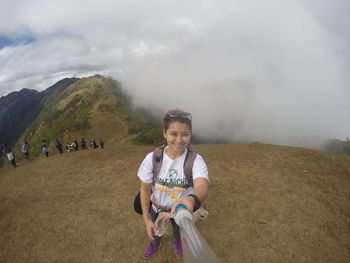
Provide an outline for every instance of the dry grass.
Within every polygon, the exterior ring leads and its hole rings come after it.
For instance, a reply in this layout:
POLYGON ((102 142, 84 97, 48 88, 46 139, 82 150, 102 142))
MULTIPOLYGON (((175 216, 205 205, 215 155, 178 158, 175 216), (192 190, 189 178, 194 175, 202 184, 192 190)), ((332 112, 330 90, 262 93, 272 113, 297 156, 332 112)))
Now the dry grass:
MULTIPOLYGON (((89 107, 90 107, 88 120, 89 124, 89 129, 81 129, 72 131, 70 130, 66 131, 62 139, 71 143, 75 139, 83 137, 87 140, 94 139, 99 140, 100 138, 111 143, 117 143, 124 139, 128 136, 128 130, 126 116, 114 109, 118 99, 113 93, 114 87, 106 83, 106 80, 93 77, 89 78, 83 79, 75 83, 65 92, 69 94, 66 98, 59 101, 57 108, 63 109, 67 107, 74 99, 79 98, 89 100, 89 107), (102 110, 105 108, 110 110, 102 110), (95 137, 97 133, 99 136, 95 137)), ((54 150, 53 144, 50 150, 54 150)))
MULTIPOLYGON (((211 183, 210 195, 206 203, 210 214, 208 220, 199 222, 198 227, 223 262, 350 262, 350 157, 302 149, 259 144, 243 145, 199 145, 194 148, 204 156, 209 168, 211 183)), ((141 217, 133 212, 132 203, 139 186, 136 174, 140 162, 153 147, 123 144, 116 146, 110 146, 103 150, 89 150, 37 159, 30 162, 21 161, 17 169, 11 169, 8 165, 0 171, 0 262, 143 262, 143 252, 148 242, 141 217)), ((163 239, 162 247, 150 262, 182 262, 172 254, 170 234, 163 239)))
MULTIPOLYGON (((115 144, 128 137, 128 129, 126 121, 123 121, 124 116, 120 114, 106 112, 92 111, 90 114, 89 121, 91 128, 87 129, 83 129, 75 131, 71 131, 62 137, 63 142, 71 142, 75 139, 78 139, 79 142, 83 136, 88 144, 90 140, 95 138, 98 143, 101 137, 105 141, 110 144, 115 144), (97 133, 100 136, 95 137, 97 133)), ((55 150, 53 144, 51 150, 55 150)))

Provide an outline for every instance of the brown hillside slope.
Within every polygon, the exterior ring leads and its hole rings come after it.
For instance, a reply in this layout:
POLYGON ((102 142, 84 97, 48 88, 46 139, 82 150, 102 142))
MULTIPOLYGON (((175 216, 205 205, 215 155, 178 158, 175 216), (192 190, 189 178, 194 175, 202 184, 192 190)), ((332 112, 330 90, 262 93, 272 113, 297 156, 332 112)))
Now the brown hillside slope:
MULTIPOLYGON (((206 203, 210 213, 207 220, 198 222, 198 228, 223 262, 350 262, 350 157, 303 149, 259 144, 243 145, 198 145, 194 148, 202 154, 208 165, 211 181, 210 195, 206 203)), ((8 166, 0 171, 0 262, 144 262, 142 255, 148 241, 141 217, 133 212, 132 202, 140 184, 135 174, 145 154, 154 147, 126 145, 110 146, 103 150, 89 150, 43 158, 27 163, 23 160, 14 171, 8 166)), ((171 234, 163 240, 162 247, 150 262, 181 262, 181 258, 174 257, 171 245, 171 234)))

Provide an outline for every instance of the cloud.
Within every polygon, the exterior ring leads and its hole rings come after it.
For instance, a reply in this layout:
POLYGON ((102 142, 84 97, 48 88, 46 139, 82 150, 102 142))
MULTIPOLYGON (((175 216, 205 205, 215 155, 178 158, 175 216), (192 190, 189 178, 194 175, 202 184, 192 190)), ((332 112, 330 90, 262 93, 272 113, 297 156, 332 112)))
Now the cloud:
POLYGON ((350 56, 349 25, 347 21, 350 5, 347 0, 325 1, 306 0, 266 1, 251 0, 217 1, 162 1, 158 0, 142 1, 61 1, 54 3, 42 0, 34 1, 5 1, 0 12, 0 35, 13 38, 30 33, 37 40, 25 45, 9 46, 0 50, 0 96, 25 87, 42 90, 61 78, 75 76, 79 77, 97 73, 106 74, 121 80, 137 104, 164 110, 173 107, 183 108, 194 113, 194 131, 202 136, 238 140, 256 140, 286 144, 296 144, 296 138, 327 137, 345 138, 350 133, 350 107, 347 102, 350 96, 349 85, 350 56))

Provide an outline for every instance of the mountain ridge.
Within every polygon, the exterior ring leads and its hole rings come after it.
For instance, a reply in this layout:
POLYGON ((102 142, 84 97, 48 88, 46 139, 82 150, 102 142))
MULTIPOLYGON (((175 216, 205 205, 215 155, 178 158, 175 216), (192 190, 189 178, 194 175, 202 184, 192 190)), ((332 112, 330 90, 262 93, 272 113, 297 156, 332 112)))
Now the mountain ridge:
MULTIPOLYGON (((30 115, 22 126, 11 125, 12 129, 16 130, 15 134, 7 129, 1 127, 1 133, 9 133, 8 137, 2 135, 0 145, 6 143, 18 151, 25 140, 28 142, 32 157, 40 154, 40 145, 42 140, 46 140, 50 151, 56 151, 54 143, 56 138, 60 138, 63 144, 70 143, 83 137, 87 140, 102 139, 112 144, 131 139, 143 143, 153 143, 162 141, 160 122, 146 109, 136 109, 119 81, 99 75, 83 78, 66 78, 59 81, 42 92, 23 90, 19 92, 10 94, 3 99, 7 105, 12 105, 18 98, 18 94, 25 94, 30 93, 34 96, 27 102, 28 106, 24 111, 31 112, 26 109, 35 110, 35 114, 30 115), (11 136, 11 141, 7 139, 11 136)), ((3 121, 9 123, 5 118, 7 109, 3 108, 3 121)), ((23 118, 23 116, 15 115, 11 119, 23 118)), ((21 109, 21 105, 17 103, 14 107, 21 109)), ((21 159, 21 155, 16 156, 21 159)))
MULTIPOLYGON (((156 144, 162 144, 161 127, 160 116, 156 116, 148 109, 135 107, 130 96, 126 92, 121 83, 111 78, 99 75, 83 78, 65 78, 57 82, 42 92, 26 89, 12 93, 0 98, 0 146, 7 142, 10 146, 19 151, 21 145, 25 140, 29 141, 30 149, 33 155, 39 155, 40 151, 39 147, 41 140, 45 139, 50 143, 50 151, 56 151, 53 142, 60 137, 63 143, 70 143, 74 140, 85 136, 89 139, 97 139, 102 138, 110 143, 117 143, 127 140, 132 140, 137 143, 156 144)), ((323 150, 350 155, 350 142, 335 140, 328 140, 319 144, 324 144, 323 150)), ((194 134, 193 143, 229 143, 228 139, 223 141, 218 138, 201 139, 194 134)), ((22 158, 21 154, 16 156, 22 158)))

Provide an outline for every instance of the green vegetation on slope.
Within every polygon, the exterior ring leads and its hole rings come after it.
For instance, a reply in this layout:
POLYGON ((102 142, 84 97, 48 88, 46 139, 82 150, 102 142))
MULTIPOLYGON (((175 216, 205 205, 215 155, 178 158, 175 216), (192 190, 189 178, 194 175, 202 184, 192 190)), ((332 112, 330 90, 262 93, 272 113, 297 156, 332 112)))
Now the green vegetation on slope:
POLYGON ((117 143, 131 136, 136 143, 143 144, 161 144, 163 141, 160 122, 150 113, 146 109, 134 108, 132 104, 130 96, 128 96, 118 81, 98 75, 93 77, 85 78, 76 81, 64 89, 56 90, 55 95, 47 99, 43 109, 39 115, 35 120, 24 132, 17 144, 21 145, 25 139, 29 142, 31 154, 35 156, 40 155, 40 144, 43 139, 47 140, 50 144, 50 149, 55 151, 54 144, 55 138, 61 138, 62 143, 71 142, 84 136, 86 140, 102 138, 110 143, 117 143))
MULTIPOLYGON (((39 147, 41 140, 45 139, 52 143, 57 137, 70 142, 75 139, 72 135, 83 134, 85 130, 95 129, 92 125, 94 113, 99 112, 105 112, 108 108, 108 112, 113 114, 117 112, 116 101, 113 94, 113 89, 119 89, 119 83, 113 82, 114 85, 109 84, 106 79, 99 76, 83 79, 74 83, 57 95, 53 100, 49 100, 45 105, 43 110, 36 120, 26 130, 19 142, 20 143, 27 139, 32 147, 31 151, 33 155, 37 155, 40 151, 39 147)), ((95 134, 101 137, 104 136, 108 137, 110 134, 95 134)), ((108 123, 103 124, 107 125, 108 123)))
POLYGON ((129 134, 134 134, 138 135, 134 139, 134 143, 145 144, 153 144, 158 145, 163 143, 164 139, 162 135, 162 129, 161 122, 156 117, 146 110, 142 108, 140 108, 129 111, 127 122, 128 121, 129 134))

